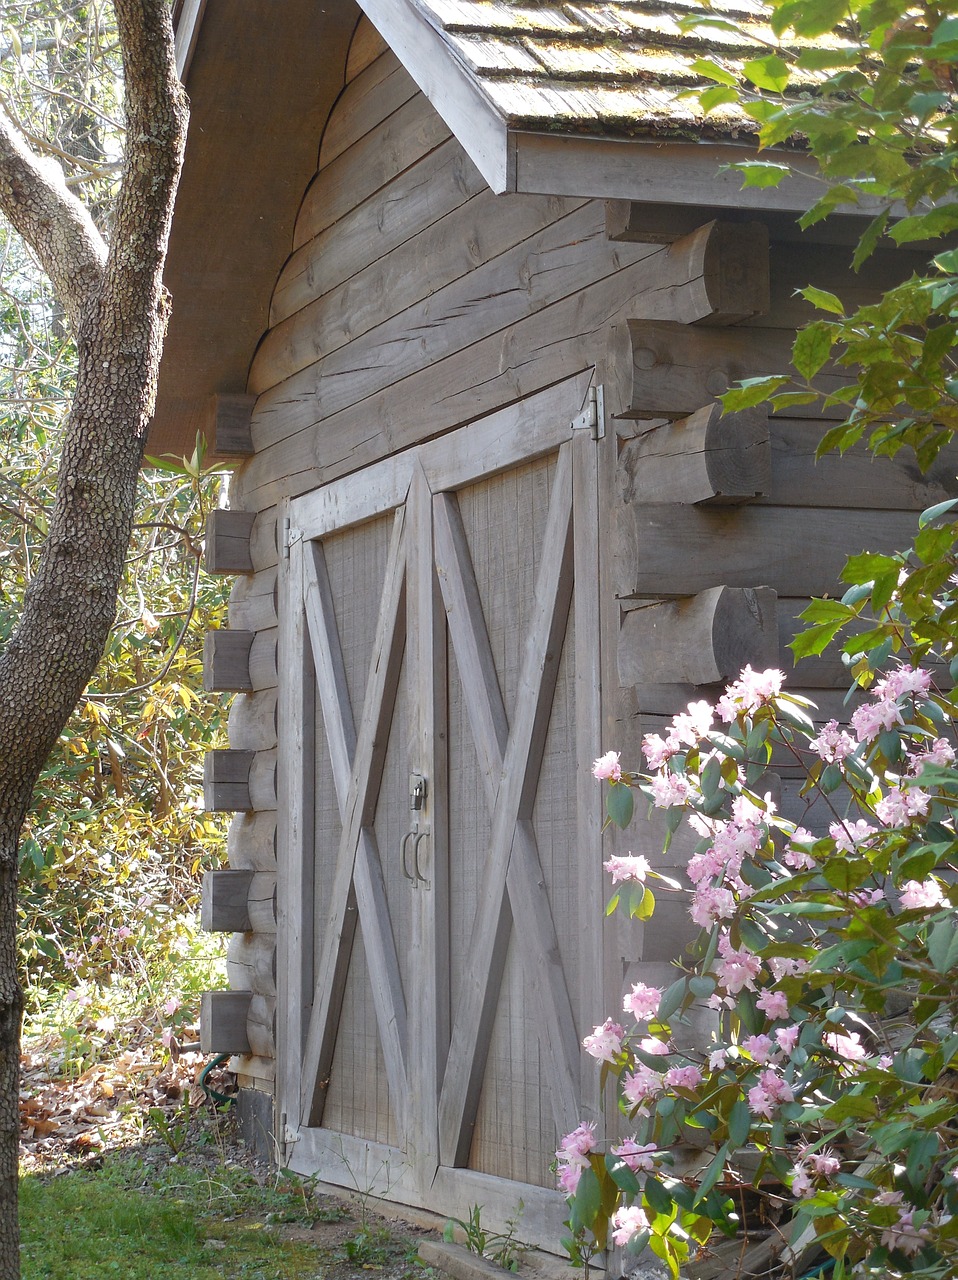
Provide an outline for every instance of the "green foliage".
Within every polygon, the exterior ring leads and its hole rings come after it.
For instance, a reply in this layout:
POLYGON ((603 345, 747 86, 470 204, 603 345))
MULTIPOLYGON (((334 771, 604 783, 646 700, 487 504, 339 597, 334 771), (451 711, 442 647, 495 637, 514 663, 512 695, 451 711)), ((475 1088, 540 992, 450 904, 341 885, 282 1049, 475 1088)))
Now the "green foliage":
POLYGON ((505 1231, 500 1233, 490 1231, 481 1223, 482 1205, 471 1205, 468 1220, 454 1218, 447 1221, 444 1228, 444 1239, 448 1242, 455 1241, 457 1228, 464 1238, 465 1247, 480 1257, 487 1258, 508 1271, 518 1272, 524 1246, 515 1237, 524 1206, 520 1199, 515 1213, 507 1222, 505 1231))

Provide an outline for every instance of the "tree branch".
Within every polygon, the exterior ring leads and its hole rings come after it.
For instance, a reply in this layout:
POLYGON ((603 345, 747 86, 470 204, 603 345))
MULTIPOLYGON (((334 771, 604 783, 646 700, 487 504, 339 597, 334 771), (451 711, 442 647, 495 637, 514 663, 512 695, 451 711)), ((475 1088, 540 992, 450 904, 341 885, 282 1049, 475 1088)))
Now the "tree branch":
POLYGON ((4 113, 0 112, 0 207, 17 230, 36 252, 76 330, 90 302, 102 284, 107 253, 105 243, 84 205, 67 189, 61 169, 56 162, 36 157, 4 113))

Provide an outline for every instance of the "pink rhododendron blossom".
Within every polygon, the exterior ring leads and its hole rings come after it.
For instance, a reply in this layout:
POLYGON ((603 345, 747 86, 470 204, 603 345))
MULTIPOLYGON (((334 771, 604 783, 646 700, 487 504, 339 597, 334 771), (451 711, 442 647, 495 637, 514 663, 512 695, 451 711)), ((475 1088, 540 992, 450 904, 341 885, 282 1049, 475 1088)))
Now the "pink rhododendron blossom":
POLYGON ((739 679, 728 686, 725 693, 716 705, 716 712, 723 721, 730 722, 740 713, 749 713, 768 703, 780 692, 784 679, 784 673, 773 668, 762 672, 754 672, 750 666, 746 666, 739 679))
POLYGON ((662 988, 648 986, 640 982, 633 985, 631 989, 623 998, 623 1011, 630 1013, 639 1021, 647 1020, 657 1014, 662 997, 663 992, 662 988))
POLYGON ((621 1026, 608 1019, 601 1026, 597 1026, 591 1035, 585 1037, 582 1042, 583 1047, 589 1055, 600 1061, 613 1062, 621 1052, 625 1031, 621 1026))
POLYGON ((647 858, 641 855, 630 854, 624 855, 613 855, 603 864, 606 871, 611 874, 613 885, 623 882, 644 882, 651 868, 647 858))
POLYGON ((621 768, 619 763, 620 753, 615 751, 610 751, 594 761, 592 772, 594 777, 598 780, 609 780, 617 782, 621 779, 621 768))
POLYGON ((775 806, 770 792, 764 796, 764 808, 758 805, 746 795, 738 795, 733 799, 731 807, 733 822, 738 828, 763 823, 767 814, 775 812, 775 806))
POLYGON ((912 819, 926 814, 931 798, 927 792, 917 787, 902 788, 894 786, 875 806, 875 814, 882 822, 895 827, 905 825, 912 819))
POLYGON ((668 1044, 654 1037, 646 1037, 639 1042, 639 1047, 642 1051, 651 1056, 668 1056, 670 1052, 668 1044))
POLYGON ((775 1110, 781 1105, 794 1100, 793 1089, 773 1070, 765 1070, 760 1074, 759 1082, 748 1091, 748 1106, 753 1113, 771 1119, 775 1110))
POLYGON ((744 989, 755 990, 755 981, 761 970, 761 961, 745 949, 737 950, 733 948, 728 934, 723 934, 718 943, 718 952, 722 958, 715 964, 715 973, 720 985, 733 995, 737 994, 744 989))
POLYGON ((680 748, 680 744, 670 736, 664 739, 659 735, 655 734, 649 734, 642 738, 642 750, 650 770, 659 770, 680 748))
POLYGON ((809 741, 809 747, 826 763, 834 763, 846 758, 854 752, 856 743, 847 732, 839 726, 837 721, 833 719, 824 725, 817 736, 809 741))
POLYGON ((885 892, 881 889, 874 889, 872 890, 860 890, 853 892, 850 896, 852 904, 857 908, 864 908, 882 903, 885 899, 885 892))
POLYGON ((656 1072, 644 1064, 639 1063, 634 1072, 626 1075, 622 1087, 622 1094, 632 1106, 639 1106, 648 1100, 655 1097, 661 1092, 663 1085, 662 1077, 656 1072))
POLYGON ((662 808, 672 807, 683 804, 689 795, 690 785, 685 777, 664 773, 659 773, 650 780, 654 806, 662 808))
POLYGON ((792 1167, 791 1174, 791 1192, 797 1198, 807 1198, 815 1194, 816 1188, 808 1170, 801 1164, 797 1164, 792 1167))
POLYGON ((611 1217, 612 1235, 614 1244, 620 1247, 625 1247, 634 1236, 646 1230, 648 1226, 648 1221, 642 1207, 638 1205, 619 1207, 611 1217))
POLYGON ((933 908, 944 904, 946 900, 940 884, 933 876, 921 882, 911 880, 905 881, 901 888, 900 903, 901 907, 906 910, 913 909, 933 908))
POLYGON ((161 1041, 164 1047, 168 1049, 171 1047, 174 1037, 174 1031, 170 1028, 165 1028, 161 1034, 161 1041))
POLYGON ((703 1075, 699 1068, 693 1065, 672 1068, 665 1072, 662 1083, 666 1088, 681 1088, 693 1090, 703 1081, 703 1075))
POLYGON ((180 1007, 179 999, 172 998, 164 1004, 163 1009, 164 1014, 169 1017, 176 1013, 180 1007))
POLYGON ((723 1048, 712 1051, 709 1056, 708 1065, 710 1071, 716 1071, 724 1069, 727 1064, 728 1058, 728 1050, 723 1048))
POLYGON ((862 1062, 867 1056, 867 1052, 861 1041, 859 1033, 855 1032, 847 1033, 837 1032, 826 1032, 823 1036, 823 1042, 847 1063, 853 1063, 862 1062))
POLYGON ((777 982, 787 977, 799 976, 807 971, 809 967, 809 961, 800 958, 790 957, 769 957, 768 964, 774 977, 777 982))
POLYGON ((841 1161, 827 1150, 813 1152, 809 1151, 802 1155, 802 1159, 815 1174, 822 1177, 830 1177, 839 1171, 841 1167, 841 1161))
POLYGON ((800 1037, 801 1027, 797 1024, 793 1024, 788 1027, 776 1029, 774 1035, 783 1051, 787 1054, 791 1054, 797 1045, 800 1037))
POLYGON ((713 1010, 719 1011, 727 1008, 731 1010, 735 1009, 735 1002, 734 998, 730 996, 722 997, 717 993, 713 993, 705 1002, 707 1007, 713 1010))
POLYGON ((883 700, 876 703, 868 702, 857 708, 851 717, 851 726, 859 743, 871 741, 883 731, 903 722, 900 710, 894 700, 883 700))
POLYGON ((582 1166, 575 1164, 565 1164, 559 1163, 557 1170, 557 1187, 568 1197, 575 1195, 583 1171, 582 1166))
POLYGON ((124 940, 132 936, 132 929, 126 926, 121 926, 117 931, 117 939, 124 940))
POLYGON ((714 714, 712 706, 705 700, 688 704, 687 712, 677 714, 673 719, 669 740, 675 739, 679 744, 693 746, 706 736, 713 724, 714 714))
POLYGON ((896 1249, 909 1256, 915 1256, 931 1238, 929 1230, 923 1226, 916 1226, 913 1220, 914 1210, 902 1211, 897 1222, 882 1232, 881 1244, 890 1249, 896 1249))
POLYGON ((576 1163, 583 1167, 588 1166, 588 1155, 596 1146, 594 1122, 583 1122, 574 1130, 562 1138, 556 1156, 561 1161, 576 1163))
POLYGON ((710 880, 723 874, 726 865, 713 847, 701 853, 694 854, 688 863, 686 871, 689 878, 693 883, 697 884, 706 879, 710 880))
POLYGON ((783 852, 782 859, 789 868, 800 871, 814 868, 816 864, 814 858, 808 853, 802 849, 789 846, 783 852))
POLYGON ((766 1063, 778 1053, 778 1047, 769 1036, 763 1033, 746 1038, 742 1041, 741 1046, 751 1057, 754 1061, 760 1064, 766 1063))
POLYGON ((689 912, 693 921, 702 928, 707 928, 718 920, 731 918, 735 912, 735 898, 730 890, 714 885, 700 885, 696 890, 689 908, 689 912))
POLYGON ((634 1173, 644 1172, 649 1173, 654 1173, 656 1168, 655 1158, 658 1153, 658 1149, 655 1143, 638 1145, 634 1137, 624 1140, 620 1145, 611 1147, 611 1153, 622 1158, 622 1162, 634 1173))
POLYGON ((863 819, 853 821, 847 819, 843 821, 831 824, 829 828, 829 835, 836 841, 836 851, 852 853, 875 834, 876 828, 863 819))
POLYGON ((877 1065, 880 1070, 889 1070, 893 1064, 893 1057, 889 1055, 881 1055, 878 1059, 877 1065))
POLYGON ((913 668, 905 666, 899 666, 876 683, 873 690, 874 696, 880 699, 897 699, 907 695, 924 696, 929 692, 932 680, 931 672, 922 668, 913 668))
POLYGON ((938 738, 926 750, 916 753, 910 757, 911 762, 914 772, 918 773, 925 764, 944 766, 954 765, 956 761, 956 753, 954 748, 946 739, 938 738))

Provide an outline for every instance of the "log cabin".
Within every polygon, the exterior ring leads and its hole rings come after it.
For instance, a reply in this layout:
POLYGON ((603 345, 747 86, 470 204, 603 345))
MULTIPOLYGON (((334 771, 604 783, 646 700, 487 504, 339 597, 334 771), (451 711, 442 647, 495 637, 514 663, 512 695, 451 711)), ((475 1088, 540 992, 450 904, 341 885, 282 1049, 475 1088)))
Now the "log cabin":
MULTIPOLYGON (((735 379, 786 370, 793 331, 813 315, 795 289, 817 283, 855 304, 910 271, 908 254, 879 251, 860 277, 848 268, 861 221, 841 214, 803 234, 795 220, 815 196, 814 172, 798 147, 780 188, 746 190, 725 166, 754 151, 751 121, 728 105, 704 117, 684 94, 699 55, 739 65, 749 45, 726 32, 687 36, 676 21, 687 5, 649 0, 284 0, 180 0, 176 45, 193 115, 166 276, 174 301, 150 452, 186 454, 202 430, 216 457, 233 461, 229 508, 213 513, 207 533, 207 569, 234 576, 228 627, 207 637, 206 687, 233 694, 229 748, 209 753, 203 774, 207 807, 232 812, 227 868, 207 876, 202 923, 228 935, 229 988, 203 998, 203 1047, 234 1056, 245 1117, 284 1165, 334 1184, 457 1217, 480 1203, 489 1226, 501 1226, 523 1201, 520 1237, 557 1252, 565 1209, 550 1169, 559 1135, 603 1111, 595 1062, 581 1051, 581 1038, 619 1005, 625 983, 665 981, 691 930, 682 907, 661 908, 645 926, 604 919, 603 856, 631 849, 659 857, 662 830, 653 820, 603 834, 602 797, 588 766, 613 746, 635 763, 642 735, 749 664, 792 666, 787 646, 807 597, 833 591, 846 553, 907 545, 920 509, 957 491, 947 459, 924 477, 911 460, 813 459, 823 425, 820 408, 724 415, 716 398, 735 379)), ((790 685, 839 715, 847 673, 829 653, 803 663, 790 685)), ((761 32, 753 0, 721 0, 731 22, 761 32)))

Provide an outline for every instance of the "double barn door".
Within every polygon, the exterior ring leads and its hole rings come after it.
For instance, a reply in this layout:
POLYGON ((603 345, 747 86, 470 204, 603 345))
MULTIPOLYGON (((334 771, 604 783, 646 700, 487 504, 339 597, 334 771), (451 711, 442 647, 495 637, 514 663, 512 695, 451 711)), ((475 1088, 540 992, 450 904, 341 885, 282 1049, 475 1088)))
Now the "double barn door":
POLYGON ((581 1063, 580 1037, 602 1011, 597 938, 600 912, 599 798, 587 765, 599 749, 597 449, 590 432, 570 428, 589 387, 586 375, 290 503, 281 657, 280 1107, 288 1162, 333 1182, 452 1214, 482 1202, 491 1223, 515 1211, 518 1194, 527 1204, 527 1235, 549 1234, 561 1217, 550 1170, 558 1135, 578 1123, 595 1074, 581 1063))

